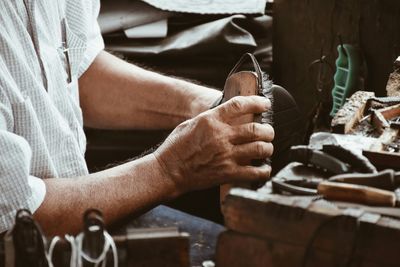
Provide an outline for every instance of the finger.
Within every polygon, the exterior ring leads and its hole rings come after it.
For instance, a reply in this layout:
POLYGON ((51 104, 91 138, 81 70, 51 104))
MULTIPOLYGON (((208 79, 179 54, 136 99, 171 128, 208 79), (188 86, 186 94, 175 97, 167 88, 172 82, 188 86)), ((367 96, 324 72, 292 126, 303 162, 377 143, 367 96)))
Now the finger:
POLYGON ((245 144, 234 146, 233 151, 234 149, 233 154, 235 158, 239 160, 252 159, 263 159, 271 157, 273 153, 273 146, 271 143, 260 141, 255 141, 257 142, 253 142, 245 144))
POLYGON ((238 144, 255 141, 260 141, 271 142, 274 138, 275 133, 273 128, 270 124, 250 123, 240 125, 236 126, 233 126, 232 129, 235 132, 232 136, 230 141, 234 144, 238 144))
POLYGON ((270 166, 266 164, 258 167, 250 166, 239 166, 236 171, 237 175, 236 180, 232 182, 263 182, 268 180, 270 176, 271 172, 271 168, 270 166))
POLYGON ((227 121, 244 115, 249 114, 261 113, 266 111, 271 108, 271 104, 270 100, 264 97, 258 96, 236 96, 223 104, 217 107, 215 110, 223 121, 227 121))

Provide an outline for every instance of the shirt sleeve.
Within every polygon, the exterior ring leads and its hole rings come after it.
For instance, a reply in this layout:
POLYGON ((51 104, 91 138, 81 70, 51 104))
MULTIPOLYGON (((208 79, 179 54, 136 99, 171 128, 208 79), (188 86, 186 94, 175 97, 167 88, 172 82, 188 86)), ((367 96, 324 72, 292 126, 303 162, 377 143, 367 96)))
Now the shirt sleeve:
POLYGON ((87 37, 87 48, 85 54, 79 67, 79 71, 78 76, 79 77, 85 72, 92 63, 96 57, 104 48, 104 42, 101 33, 99 25, 97 19, 99 14, 100 6, 100 2, 97 0, 92 0, 90 8, 89 8, 88 12, 86 12, 89 17, 88 23, 87 28, 88 26, 87 37))
POLYGON ((24 208, 29 209, 32 213, 36 211, 43 201, 45 197, 46 191, 45 183, 39 178, 30 175, 30 165, 32 153, 30 146, 25 139, 15 134, 11 133, 8 129, 12 123, 12 116, 10 116, 11 110, 0 97, 0 148, 1 146, 0 161, 0 232, 3 232, 11 228, 14 223, 17 210, 24 208))

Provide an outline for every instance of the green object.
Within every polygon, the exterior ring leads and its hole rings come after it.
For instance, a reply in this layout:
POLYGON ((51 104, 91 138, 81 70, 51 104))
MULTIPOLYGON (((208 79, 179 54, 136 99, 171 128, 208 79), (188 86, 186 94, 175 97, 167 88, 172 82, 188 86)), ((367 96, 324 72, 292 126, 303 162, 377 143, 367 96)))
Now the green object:
POLYGON ((357 90, 358 83, 361 73, 361 67, 362 61, 359 48, 348 44, 338 45, 338 57, 336 61, 336 71, 334 77, 334 86, 332 90, 333 104, 330 114, 333 117, 337 112, 344 104, 346 100, 351 94, 357 90))

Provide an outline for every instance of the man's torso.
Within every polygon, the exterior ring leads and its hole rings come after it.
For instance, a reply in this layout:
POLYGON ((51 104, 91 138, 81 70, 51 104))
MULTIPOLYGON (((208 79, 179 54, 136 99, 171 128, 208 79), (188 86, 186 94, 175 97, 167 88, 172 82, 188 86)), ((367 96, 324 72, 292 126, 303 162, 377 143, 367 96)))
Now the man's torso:
POLYGON ((79 97, 77 81, 81 71, 80 66, 84 58, 87 47, 87 35, 92 22, 87 14, 92 14, 96 3, 90 0, 75 0, 71 1, 59 0, 18 0, 12 1, 0 0, 0 43, 1 47, 0 58, 0 80, 1 102, 10 109, 5 112, 7 130, 24 138, 29 144, 32 150, 31 168, 31 175, 42 178, 59 177, 68 177, 86 174, 87 170, 84 158, 84 154, 86 143, 85 136, 82 128, 83 124, 82 114, 79 104, 79 97), (68 48, 68 59, 66 52, 68 48))

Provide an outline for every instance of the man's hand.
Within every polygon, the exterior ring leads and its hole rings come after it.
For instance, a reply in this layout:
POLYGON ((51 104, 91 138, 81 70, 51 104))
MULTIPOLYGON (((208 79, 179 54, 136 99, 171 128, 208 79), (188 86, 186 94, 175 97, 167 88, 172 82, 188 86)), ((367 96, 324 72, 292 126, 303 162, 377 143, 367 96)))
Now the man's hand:
POLYGON ((270 166, 267 165, 256 167, 247 164, 252 159, 261 159, 270 157, 274 151, 271 142, 274 137, 274 130, 269 124, 249 123, 237 125, 235 121, 240 117, 248 114, 264 112, 272 106, 268 99, 257 96, 244 97, 240 96, 232 99, 214 109, 205 112, 179 125, 159 148, 154 153, 165 174, 175 185, 178 192, 182 193, 231 182, 246 181, 255 181, 266 180, 270 174, 270 166))

